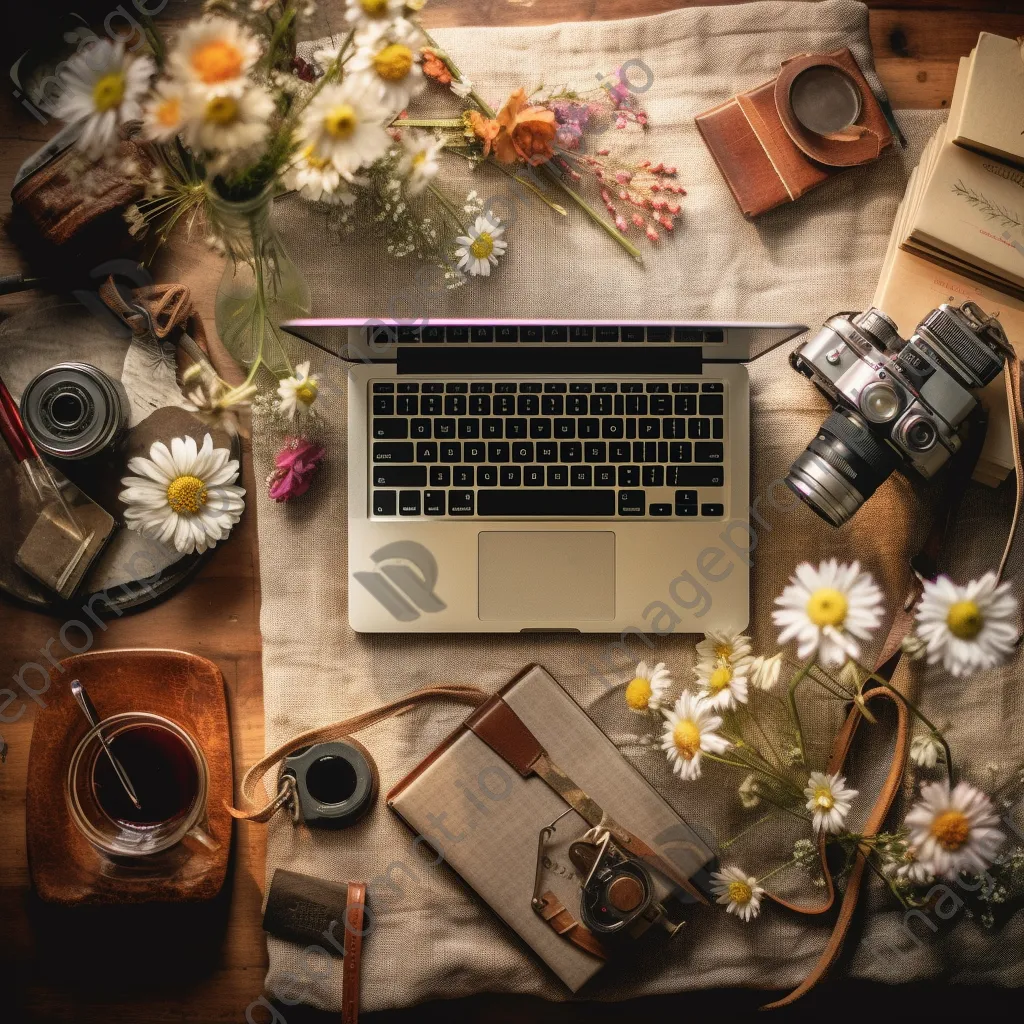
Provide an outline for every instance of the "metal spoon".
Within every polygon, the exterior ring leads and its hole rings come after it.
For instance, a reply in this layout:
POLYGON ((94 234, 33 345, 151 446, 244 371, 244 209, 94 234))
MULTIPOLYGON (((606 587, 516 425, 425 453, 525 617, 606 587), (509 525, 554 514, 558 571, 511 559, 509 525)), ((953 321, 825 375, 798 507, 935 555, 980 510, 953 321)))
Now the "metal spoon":
MULTIPOLYGON (((141 805, 130 781, 123 767, 115 756, 102 732, 98 732, 97 736, 110 761, 115 773, 135 807, 141 810, 141 805)), ((98 713, 86 691, 78 679, 71 681, 71 690, 74 697, 92 727, 98 726, 100 721, 98 713)))

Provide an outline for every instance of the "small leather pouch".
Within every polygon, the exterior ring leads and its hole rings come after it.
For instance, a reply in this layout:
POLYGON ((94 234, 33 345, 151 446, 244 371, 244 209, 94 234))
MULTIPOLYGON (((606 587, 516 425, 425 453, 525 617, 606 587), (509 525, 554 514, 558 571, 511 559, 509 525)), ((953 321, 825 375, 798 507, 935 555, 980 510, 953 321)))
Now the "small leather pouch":
POLYGON ((845 168, 873 162, 894 140, 881 107, 848 48, 826 54, 804 54, 784 62, 777 77, 696 116, 696 124, 745 217, 753 217, 797 198, 845 168), (799 76, 817 67, 837 70, 859 95, 859 110, 853 122, 841 130, 821 134, 805 127, 793 105, 791 89, 799 76))

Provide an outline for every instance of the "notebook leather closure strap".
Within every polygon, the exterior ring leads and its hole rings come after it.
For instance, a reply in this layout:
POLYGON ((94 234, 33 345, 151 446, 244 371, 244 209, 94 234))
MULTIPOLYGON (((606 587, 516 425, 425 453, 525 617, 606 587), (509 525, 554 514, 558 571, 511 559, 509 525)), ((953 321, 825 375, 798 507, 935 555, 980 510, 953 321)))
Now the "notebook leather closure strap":
POLYGON ((708 900, 687 877, 640 838, 614 820, 561 769, 553 762, 538 740, 515 712, 500 696, 496 695, 480 707, 466 722, 466 727, 525 778, 536 774, 590 825, 607 830, 624 850, 648 864, 690 894, 696 901, 707 904, 708 900))

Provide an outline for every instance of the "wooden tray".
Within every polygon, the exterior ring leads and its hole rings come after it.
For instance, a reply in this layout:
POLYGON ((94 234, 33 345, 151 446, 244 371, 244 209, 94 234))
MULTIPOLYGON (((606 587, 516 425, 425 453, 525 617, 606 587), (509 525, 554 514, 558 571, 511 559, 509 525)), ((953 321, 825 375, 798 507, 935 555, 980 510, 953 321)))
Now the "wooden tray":
POLYGON ((232 837, 232 819, 227 810, 234 794, 229 724, 223 678, 215 663, 184 651, 159 650, 105 650, 71 657, 52 670, 47 707, 36 715, 29 757, 27 797, 27 845, 30 870, 37 893, 45 901, 64 905, 196 902, 214 899, 224 883, 232 837), (204 753, 209 766, 208 831, 221 845, 214 852, 187 841, 151 858, 113 861, 94 848, 73 824, 65 795, 65 780, 73 751, 90 727, 70 694, 70 681, 79 678, 103 717, 127 711, 145 711, 165 715, 191 733, 204 753))

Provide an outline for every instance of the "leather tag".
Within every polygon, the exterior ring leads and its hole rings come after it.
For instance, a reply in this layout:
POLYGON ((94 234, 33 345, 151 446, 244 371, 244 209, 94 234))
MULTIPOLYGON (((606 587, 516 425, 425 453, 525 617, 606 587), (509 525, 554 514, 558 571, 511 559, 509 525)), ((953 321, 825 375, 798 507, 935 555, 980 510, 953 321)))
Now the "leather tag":
POLYGON ((276 937, 304 946, 318 944, 336 956, 342 956, 341 948, 348 897, 348 888, 284 869, 276 869, 272 878, 263 919, 263 929, 276 937), (325 941, 325 934, 335 937, 335 942, 325 941))

